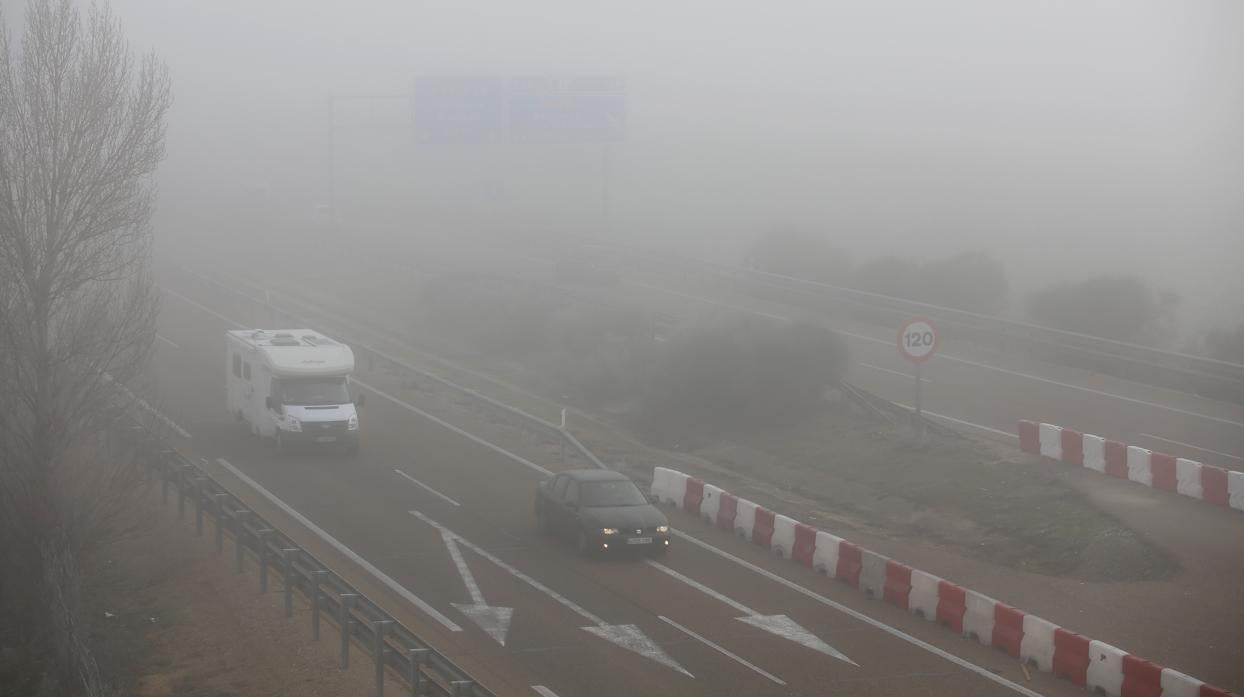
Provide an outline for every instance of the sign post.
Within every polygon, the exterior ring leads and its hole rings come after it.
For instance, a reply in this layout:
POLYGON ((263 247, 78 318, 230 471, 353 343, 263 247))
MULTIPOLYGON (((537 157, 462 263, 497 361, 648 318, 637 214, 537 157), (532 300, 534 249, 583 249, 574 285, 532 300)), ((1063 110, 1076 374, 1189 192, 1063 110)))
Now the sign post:
POLYGON ((908 321, 901 329, 897 338, 899 351, 905 358, 914 364, 915 380, 915 414, 917 421, 922 420, 921 387, 921 364, 935 353, 938 343, 938 336, 936 328, 929 319, 922 317, 915 317, 908 321))

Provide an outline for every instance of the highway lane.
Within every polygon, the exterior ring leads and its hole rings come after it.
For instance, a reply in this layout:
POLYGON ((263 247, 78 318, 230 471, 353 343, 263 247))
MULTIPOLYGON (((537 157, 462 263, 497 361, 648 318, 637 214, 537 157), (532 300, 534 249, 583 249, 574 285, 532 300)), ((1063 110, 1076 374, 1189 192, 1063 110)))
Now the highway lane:
MULTIPOLYGON (((1044 421, 1244 472, 1244 405, 1228 404, 1186 393, 1036 360, 1019 352, 1002 352, 955 339, 953 332, 943 332, 941 354, 924 366, 926 410, 948 423, 998 437, 1011 437, 1019 419, 1044 421)), ((554 260, 471 244, 468 251, 427 250, 417 255, 411 250, 397 250, 382 259, 350 260, 368 267, 370 276, 400 276, 446 264, 471 267, 533 283, 544 283, 554 292, 586 302, 635 301, 652 310, 683 317, 702 317, 707 314, 743 312, 823 323, 847 335, 854 358, 850 379, 858 385, 900 404, 913 405, 911 367, 898 356, 893 330, 826 313, 760 299, 721 287, 682 282, 678 279, 628 274, 619 288, 609 291, 552 286, 554 260), (440 259, 436 254, 459 254, 440 259)))
MULTIPOLYGON (((617 647, 582 630, 588 619, 469 549, 461 552, 488 604, 516 608, 505 649, 457 614, 480 657, 514 662, 558 694, 752 694, 998 694, 1009 690, 989 679, 749 573, 722 558, 691 546, 679 547, 667 562, 672 569, 711 587, 738 604, 762 614, 782 614, 851 657, 858 668, 737 620, 740 609, 641 562, 581 561, 533 531, 530 494, 539 474, 520 463, 451 432, 375 394, 364 409, 365 447, 357 462, 326 456, 281 457, 239 434, 223 415, 223 322, 171 298, 161 318, 161 334, 181 348, 159 351, 156 366, 168 410, 181 416, 197 451, 230 462, 447 614, 471 596, 438 529, 408 512, 414 510, 534 578, 608 625, 634 624, 694 679, 654 660, 617 647), (787 683, 783 686, 719 650, 723 649, 787 683), (400 468, 443 496, 408 481, 392 470, 400 468), (716 648, 694 638, 710 638, 716 648)), ((1022 682, 1017 663, 887 606, 865 600, 854 592, 776 563, 761 551, 730 537, 714 542, 815 586, 817 592, 873 613, 889 613, 896 626, 1022 682)), ((1046 694, 1079 692, 1041 675, 1035 683, 1046 694)))

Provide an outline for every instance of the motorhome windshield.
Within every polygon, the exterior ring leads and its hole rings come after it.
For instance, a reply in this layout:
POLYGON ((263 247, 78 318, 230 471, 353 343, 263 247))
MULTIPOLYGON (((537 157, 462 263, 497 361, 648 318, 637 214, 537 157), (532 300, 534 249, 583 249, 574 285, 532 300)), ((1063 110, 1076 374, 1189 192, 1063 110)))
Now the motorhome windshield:
POLYGON ((273 394, 281 404, 296 406, 337 405, 349 403, 350 399, 345 378, 318 378, 314 379, 282 380, 273 383, 273 394))

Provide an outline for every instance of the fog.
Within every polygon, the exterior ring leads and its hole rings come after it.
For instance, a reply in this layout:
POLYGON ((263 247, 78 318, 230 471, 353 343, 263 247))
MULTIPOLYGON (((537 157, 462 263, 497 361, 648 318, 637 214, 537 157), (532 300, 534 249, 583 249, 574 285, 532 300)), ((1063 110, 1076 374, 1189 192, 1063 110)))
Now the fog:
POLYGON ((418 75, 618 75, 627 81, 626 142, 607 146, 420 147, 414 144, 406 101, 344 102, 337 116, 338 200, 343 226, 416 233, 461 229, 581 231, 734 263, 748 240, 780 223, 828 236, 858 259, 892 252, 930 259, 985 247, 1005 262, 1014 292, 1097 274, 1137 273, 1182 294, 1185 326, 1243 317, 1244 207, 1244 6, 1236 0, 1095 1, 897 0, 805 3, 536 1, 505 3, 113 0, 136 49, 156 51, 171 68, 176 98, 161 181, 160 234, 203 234, 203 221, 229 225, 238 202, 257 191, 290 215, 308 214, 327 198, 327 95, 409 95, 418 75))

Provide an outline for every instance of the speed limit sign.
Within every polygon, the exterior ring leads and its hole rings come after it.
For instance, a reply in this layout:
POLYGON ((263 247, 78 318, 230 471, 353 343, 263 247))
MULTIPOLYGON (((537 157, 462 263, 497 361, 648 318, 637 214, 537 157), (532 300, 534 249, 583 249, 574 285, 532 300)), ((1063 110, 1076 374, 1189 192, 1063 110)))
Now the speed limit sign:
POLYGON ((938 335, 935 327, 929 319, 922 317, 916 317, 906 322, 897 336, 900 353, 914 364, 915 380, 915 395, 914 413, 923 433, 921 387, 921 363, 934 355, 938 344, 938 335))
POLYGON ((922 317, 917 317, 908 321, 899 332, 898 339, 898 347, 903 356, 909 360, 916 363, 926 360, 932 356, 936 350, 938 342, 938 337, 936 329, 930 320, 922 317))

